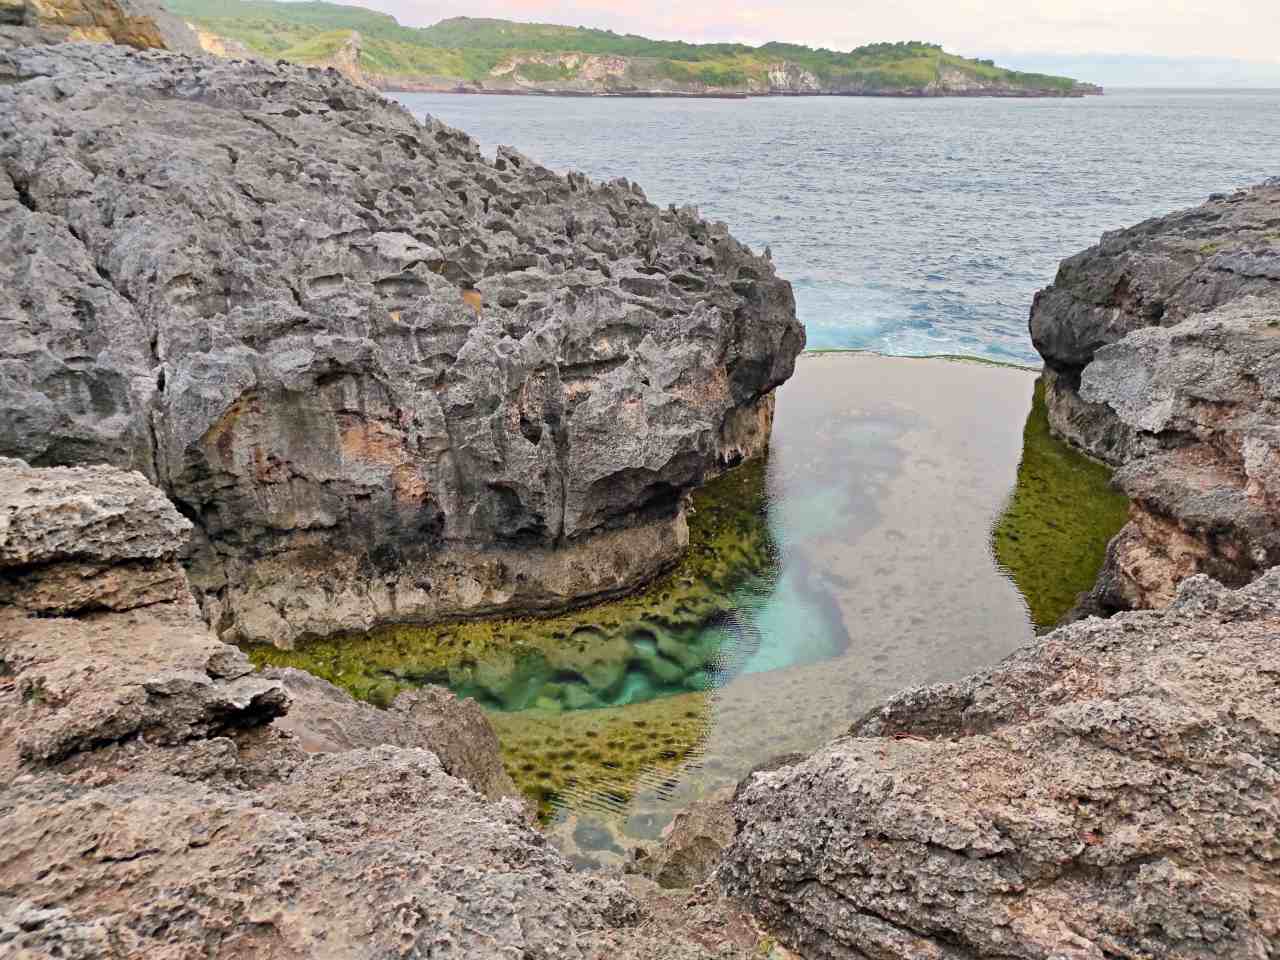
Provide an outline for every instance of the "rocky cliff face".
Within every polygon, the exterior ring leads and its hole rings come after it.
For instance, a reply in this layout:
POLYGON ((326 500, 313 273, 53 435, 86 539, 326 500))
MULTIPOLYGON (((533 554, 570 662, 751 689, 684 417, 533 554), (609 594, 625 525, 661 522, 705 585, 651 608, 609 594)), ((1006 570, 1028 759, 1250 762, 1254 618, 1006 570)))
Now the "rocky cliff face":
POLYGON ((477 708, 437 690, 401 699, 392 710, 378 711, 305 674, 256 675, 242 652, 214 638, 200 619, 176 559, 190 526, 141 475, 108 468, 40 469, 0 460, 0 863, 0 955, 28 960, 123 960, 140 957, 312 958, 316 960, 440 955, 687 960, 753 956, 754 927, 720 906, 659 902, 663 923, 652 922, 648 904, 615 879, 577 875, 533 828, 500 768, 494 737, 477 708), (55 611, 48 597, 70 587, 55 611))
POLYGON ((804 763, 753 776, 734 802, 738 833, 720 872, 723 883, 807 960, 874 958, 902 960, 1170 958, 1266 958, 1274 954, 1280 929, 1280 876, 1274 868, 1280 824, 1280 704, 1276 652, 1280 636, 1280 572, 1233 593, 1200 576, 1187 582, 1166 612, 1126 614, 1062 627, 997 667, 961 682, 905 692, 804 763))
POLYGON ((1112 544, 1104 574, 1090 606, 1103 611, 1168 604, 1182 578, 1203 571, 1230 585, 1241 585, 1280 560, 1280 532, 1273 482, 1280 403, 1275 363, 1280 344, 1280 182, 1274 182, 1103 237, 1101 244, 1063 262, 1055 283, 1037 296, 1031 316, 1031 334, 1046 363, 1046 392, 1053 429, 1069 441, 1118 468, 1117 481, 1133 502, 1132 521, 1112 544))
POLYGON ((767 444, 774 388, 788 377, 804 341, 790 289, 769 264, 691 210, 658 210, 632 184, 556 176, 510 149, 487 161, 469 138, 436 122, 421 126, 401 109, 329 72, 70 46, 20 49, 0 56, 0 202, 0 451, 42 465, 102 462, 137 468, 159 484, 196 528, 186 564, 207 616, 224 637, 289 644, 301 637, 386 622, 551 608, 628 589, 672 564, 685 544, 684 493, 767 444))

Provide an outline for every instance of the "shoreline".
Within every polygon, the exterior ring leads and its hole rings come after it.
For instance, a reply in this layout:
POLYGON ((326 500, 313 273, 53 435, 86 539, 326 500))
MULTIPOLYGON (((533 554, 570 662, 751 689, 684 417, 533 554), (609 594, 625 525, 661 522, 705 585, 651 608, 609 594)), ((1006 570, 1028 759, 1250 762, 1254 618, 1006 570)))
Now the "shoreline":
POLYGON ((805 349, 799 357, 814 356, 827 356, 850 355, 872 356, 890 359, 919 360, 937 360, 970 363, 1015 369, 1038 375, 1043 372, 1043 367, 1035 367, 1009 361, 1002 361, 980 356, 959 354, 892 354, 868 348, 844 347, 805 349))
POLYGON ((933 92, 910 91, 862 92, 819 91, 723 92, 633 91, 586 91, 531 89, 472 89, 461 86, 439 87, 426 85, 410 86, 374 82, 369 85, 383 94, 402 94, 409 93, 472 96, 498 96, 579 99, 653 99, 732 100, 829 98, 857 98, 923 100, 939 99, 1056 100, 1075 100, 1105 96, 1104 90, 1068 93, 1029 92, 933 92))

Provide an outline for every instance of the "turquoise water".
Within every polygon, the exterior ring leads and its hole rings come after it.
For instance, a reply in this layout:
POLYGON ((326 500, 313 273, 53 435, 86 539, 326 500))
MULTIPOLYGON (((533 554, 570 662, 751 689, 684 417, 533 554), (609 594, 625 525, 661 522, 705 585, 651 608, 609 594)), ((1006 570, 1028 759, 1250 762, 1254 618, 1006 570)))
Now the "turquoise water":
POLYGON ((783 276, 792 281, 811 347, 860 347, 890 354, 958 353, 1038 365, 1025 322, 1034 292, 1052 279, 1060 259, 1097 241, 1101 233, 1201 201, 1212 192, 1243 186, 1280 173, 1280 91, 1114 91, 1104 97, 1067 100, 813 98, 736 101, 618 100, 404 94, 396 96, 418 115, 429 113, 476 136, 485 149, 509 143, 556 170, 578 169, 599 180, 622 176, 640 183, 655 203, 694 203, 758 250, 768 244, 783 276))

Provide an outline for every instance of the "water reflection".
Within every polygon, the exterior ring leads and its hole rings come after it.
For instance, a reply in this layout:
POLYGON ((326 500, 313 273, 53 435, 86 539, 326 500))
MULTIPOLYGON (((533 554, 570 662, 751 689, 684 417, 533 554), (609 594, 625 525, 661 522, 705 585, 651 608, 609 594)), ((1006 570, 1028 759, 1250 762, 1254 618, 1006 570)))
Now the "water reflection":
MULTIPOLYGON (((618 859, 614 848, 656 838, 675 811, 714 788, 734 782, 753 767, 786 752, 812 750, 844 729, 877 702, 907 686, 953 678, 1001 658, 1033 634, 1026 603, 990 555, 990 531, 1014 484, 1035 377, 1022 370, 950 362, 835 355, 802 357, 796 377, 781 390, 766 478, 767 522, 779 555, 775 577, 765 590, 736 596, 737 615, 757 629, 740 671, 716 691, 560 718, 577 730, 626 731, 617 747, 642 752, 656 745, 644 732, 655 715, 693 723, 684 757, 638 763, 627 769, 627 783, 600 793, 574 789, 558 797, 552 833, 584 866, 618 859)), ((519 742, 525 728, 517 715, 493 715, 506 742, 519 742)))
POLYGON ((946 361, 833 355, 802 357, 795 377, 779 391, 772 450, 767 460, 738 469, 698 494, 690 521, 694 548, 673 575, 636 596, 550 620, 493 621, 428 628, 396 626, 361 638, 336 638, 298 652, 258 651, 254 658, 303 666, 376 702, 419 682, 446 683, 487 705, 514 779, 540 803, 552 834, 582 866, 619 859, 628 845, 655 838, 680 807, 782 753, 814 750, 879 701, 903 688, 955 677, 998 660, 1033 635, 1027 605, 991 556, 991 528, 1014 486, 1035 377, 1023 370, 946 361))

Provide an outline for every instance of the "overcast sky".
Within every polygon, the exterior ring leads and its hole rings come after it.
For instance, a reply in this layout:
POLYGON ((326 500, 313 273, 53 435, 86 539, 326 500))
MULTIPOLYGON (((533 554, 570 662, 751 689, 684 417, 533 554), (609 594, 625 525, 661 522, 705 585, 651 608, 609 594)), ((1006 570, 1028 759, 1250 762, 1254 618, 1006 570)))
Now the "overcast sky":
POLYGON ((421 26, 452 15, 488 16, 602 27, 654 37, 700 41, 729 40, 759 43, 777 39, 843 49, 874 41, 906 39, 930 40, 967 55, 1049 54, 1106 55, 1253 61, 1280 68, 1280 0, 909 0, 901 3, 867 0, 649 0, 625 3, 614 0, 399 0, 357 0, 364 5, 391 12, 405 24, 421 26))

